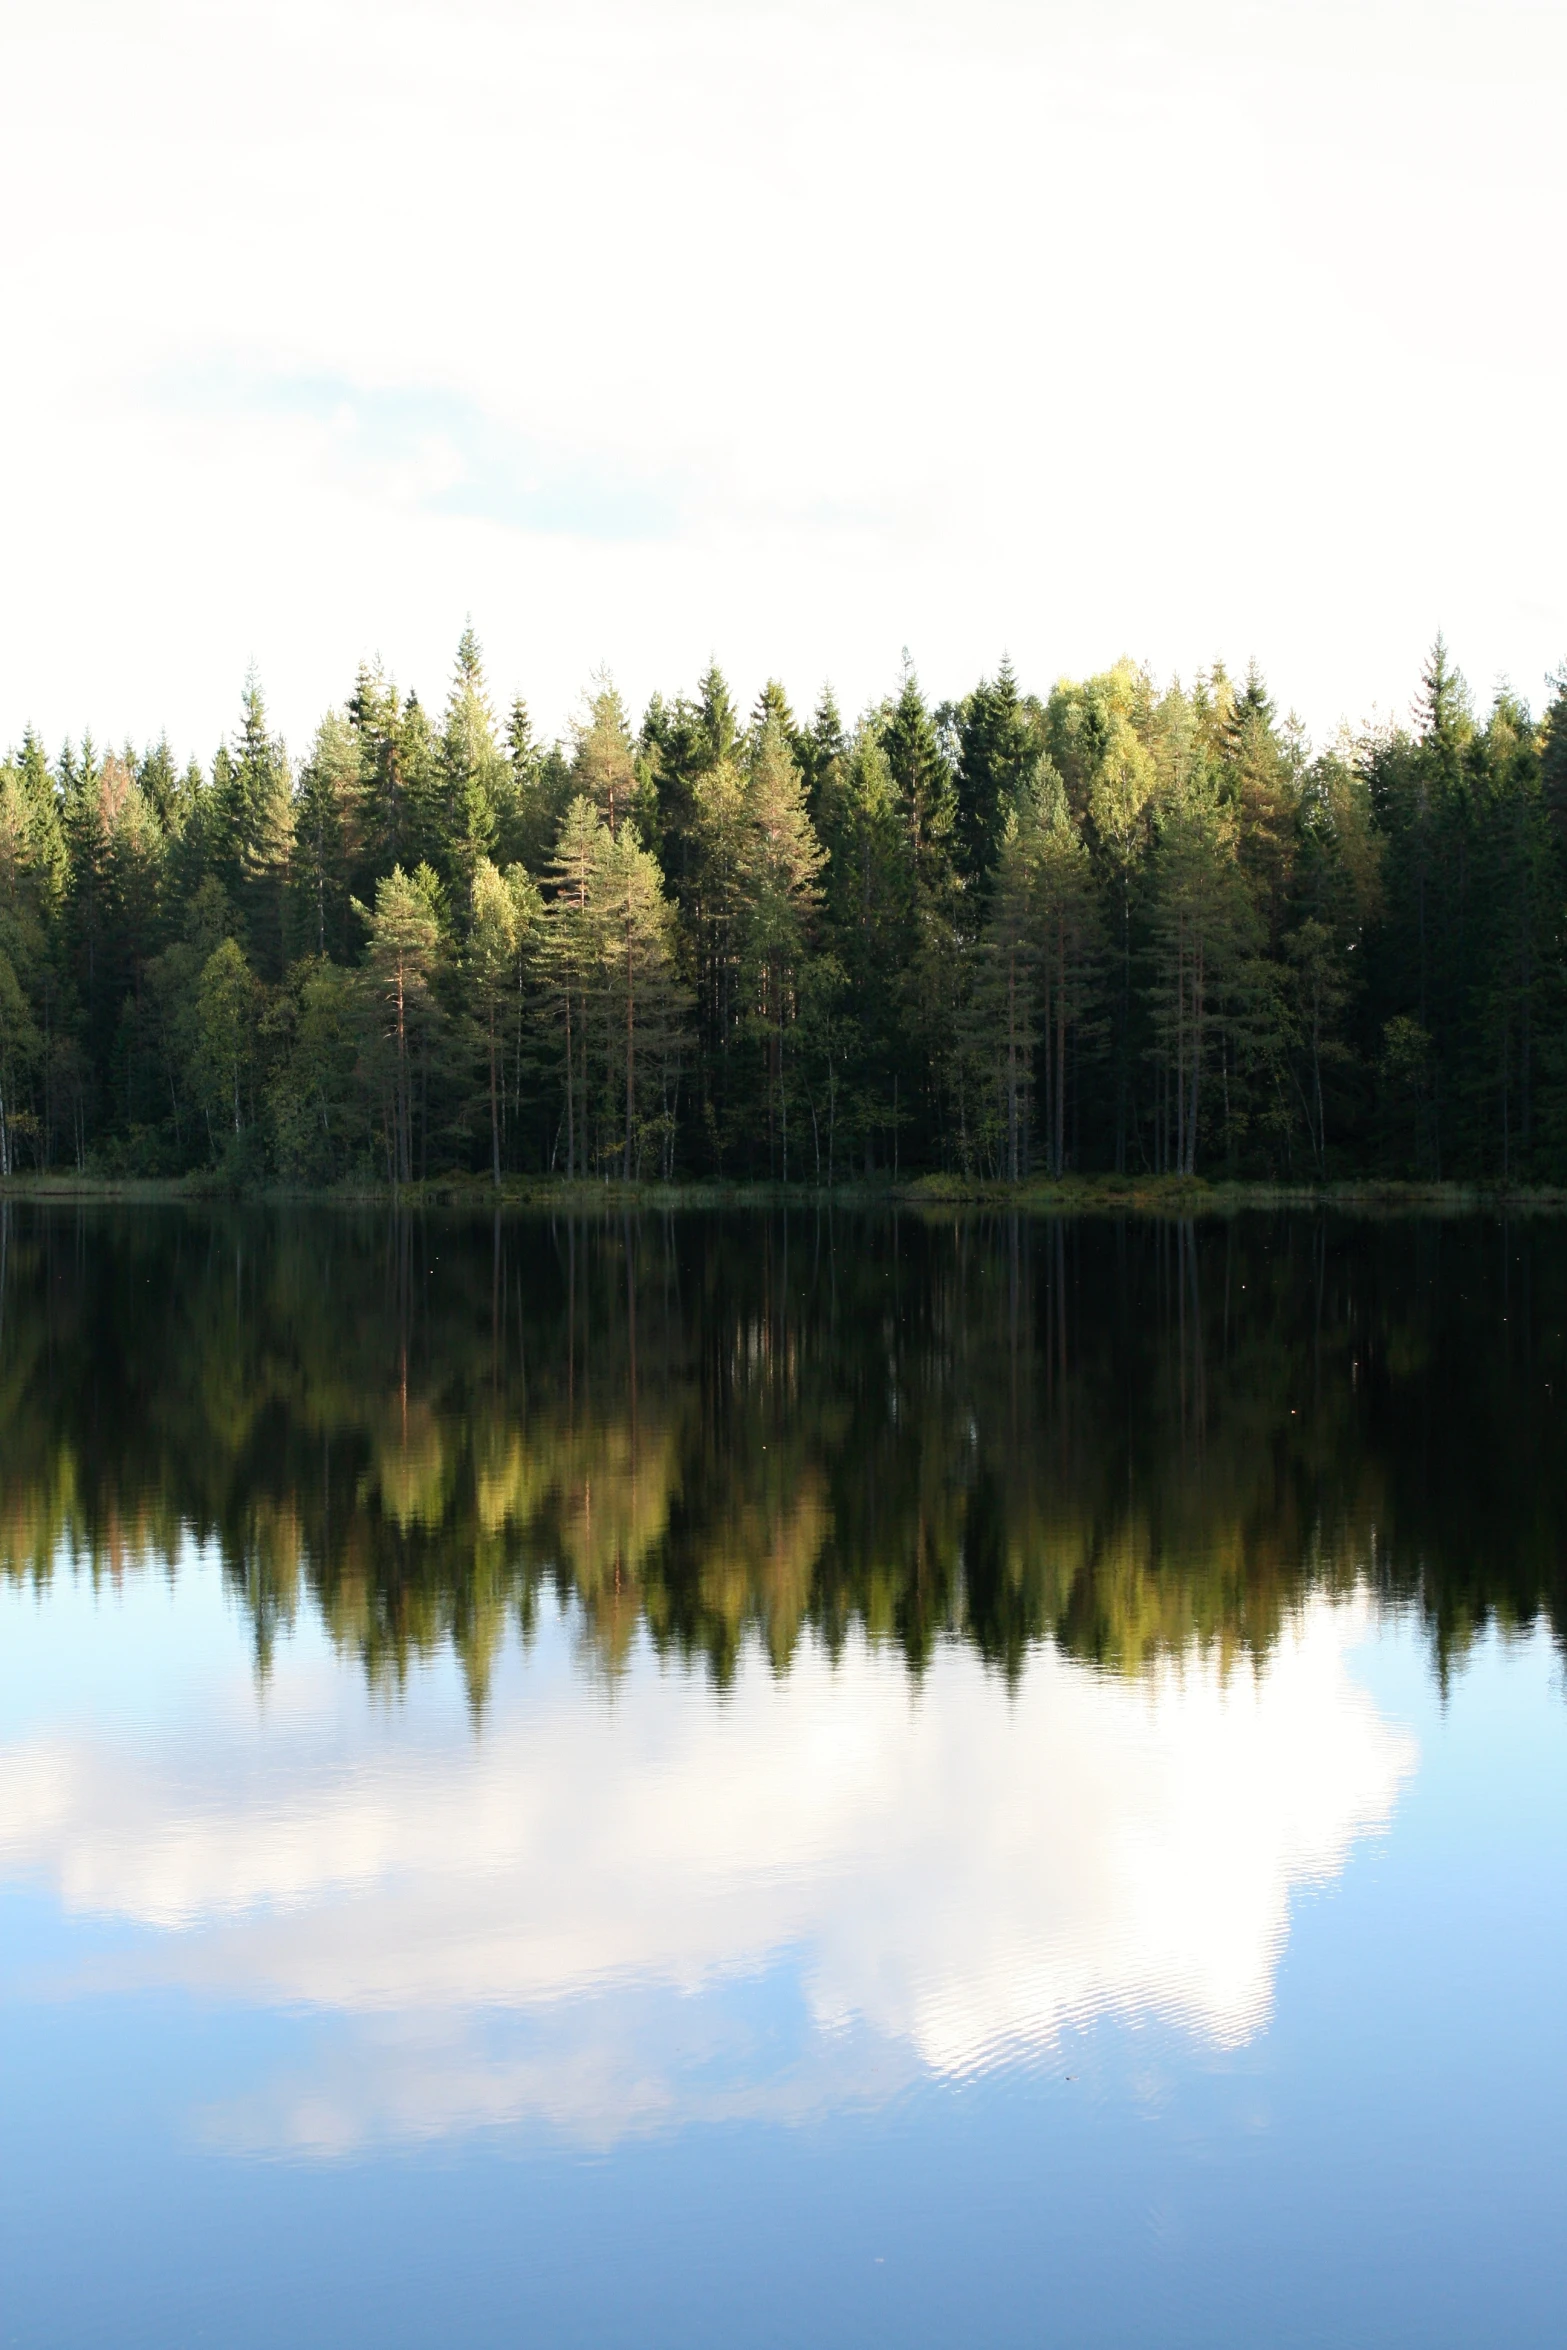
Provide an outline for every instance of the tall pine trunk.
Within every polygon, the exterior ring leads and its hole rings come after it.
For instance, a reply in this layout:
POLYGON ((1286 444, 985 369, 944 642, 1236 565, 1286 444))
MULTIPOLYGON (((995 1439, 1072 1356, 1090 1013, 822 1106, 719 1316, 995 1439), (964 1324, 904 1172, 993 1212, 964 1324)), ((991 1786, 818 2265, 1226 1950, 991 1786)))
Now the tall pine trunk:
POLYGON ((492 1133, 492 1171, 494 1188, 499 1191, 501 1176, 495 1011, 493 993, 489 1009, 489 1081, 492 1133))
POLYGON ((632 927, 628 919, 626 935, 627 998, 625 1052, 625 1126, 623 1160, 623 1182, 631 1181, 634 1120, 634 966, 632 927))

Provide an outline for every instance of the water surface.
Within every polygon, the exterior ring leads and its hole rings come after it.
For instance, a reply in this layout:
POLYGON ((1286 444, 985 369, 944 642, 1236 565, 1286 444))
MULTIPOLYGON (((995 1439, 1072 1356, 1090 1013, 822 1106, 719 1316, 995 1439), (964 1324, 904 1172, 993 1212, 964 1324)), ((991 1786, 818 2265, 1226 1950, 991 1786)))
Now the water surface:
POLYGON ((11 1209, 0 1226, 0 2340, 54 2343, 1538 2343, 1560 2338, 1566 2068, 1567 1708, 1563 1692, 1567 1229, 1556 1224, 1246 1218, 1197 1226, 835 1216, 565 1220, 11 1209))

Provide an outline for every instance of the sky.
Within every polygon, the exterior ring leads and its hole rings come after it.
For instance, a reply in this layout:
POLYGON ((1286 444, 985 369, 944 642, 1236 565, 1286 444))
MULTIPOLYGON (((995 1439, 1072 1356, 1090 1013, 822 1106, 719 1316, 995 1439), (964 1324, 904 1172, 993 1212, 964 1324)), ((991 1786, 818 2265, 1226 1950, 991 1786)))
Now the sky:
POLYGON ((1537 708, 1567 647, 1561 416, 1567 313, 1555 292, 1567 198, 1567 9, 1521 0, 603 0, 60 0, 1 11, 0 734, 170 740, 209 759, 253 664, 296 752, 368 657, 438 705, 470 617, 498 704, 521 690, 546 734, 568 725, 590 675, 607 665, 631 704, 689 689, 716 655, 743 705, 775 674, 803 711, 829 679, 848 715, 897 685, 905 647, 932 698, 960 694, 1007 655, 1031 690, 1131 655, 1164 676, 1253 659, 1314 734, 1406 710, 1438 627, 1485 702, 1503 675, 1537 708))

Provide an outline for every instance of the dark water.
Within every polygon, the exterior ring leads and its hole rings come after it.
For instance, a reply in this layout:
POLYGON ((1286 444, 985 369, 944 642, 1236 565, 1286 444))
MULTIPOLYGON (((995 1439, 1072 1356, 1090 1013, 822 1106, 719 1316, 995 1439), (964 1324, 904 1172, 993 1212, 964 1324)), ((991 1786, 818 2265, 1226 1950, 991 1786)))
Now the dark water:
POLYGON ((1246 1218, 1197 1226, 817 1216, 576 1221, 46 1211, 0 1210, 0 2342, 23 2344, 1533 2344, 1559 2341, 1567 2273, 1567 1696, 1567 1223, 1246 1218))

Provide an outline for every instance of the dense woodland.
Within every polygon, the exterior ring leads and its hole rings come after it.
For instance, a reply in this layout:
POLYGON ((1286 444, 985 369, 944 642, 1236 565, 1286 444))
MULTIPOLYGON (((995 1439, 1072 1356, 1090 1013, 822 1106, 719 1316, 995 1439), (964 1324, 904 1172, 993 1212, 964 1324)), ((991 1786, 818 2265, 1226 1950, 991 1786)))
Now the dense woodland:
POLYGON ((914 675, 850 727, 827 692, 806 721, 773 683, 744 716, 714 666, 691 698, 654 698, 636 727, 611 682, 597 680, 567 743, 539 743, 520 699, 498 723, 470 630, 439 716, 369 666, 296 762, 272 730, 256 679, 211 767, 84 740, 51 756, 31 731, 0 769, 0 1175, 55 1169, 150 1177, 210 1169, 226 1182, 417 1184, 439 1176, 757 1177, 816 1186, 937 1172, 988 1180, 1099 1171, 1307 1180, 1357 1174, 1526 1181, 1567 1178, 1567 673, 1540 720, 1506 688, 1482 716, 1439 639, 1409 722, 1314 750, 1254 672, 1240 685, 1221 668, 1163 688, 1131 663, 1035 698, 1004 665, 959 702, 930 707, 914 675))

